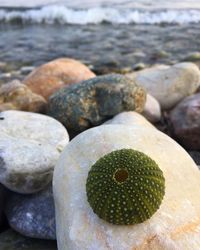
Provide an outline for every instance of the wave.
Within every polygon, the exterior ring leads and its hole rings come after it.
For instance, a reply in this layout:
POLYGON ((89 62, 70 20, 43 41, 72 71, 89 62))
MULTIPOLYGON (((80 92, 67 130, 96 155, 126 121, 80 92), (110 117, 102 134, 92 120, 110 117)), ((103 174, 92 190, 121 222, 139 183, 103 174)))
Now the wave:
POLYGON ((0 22, 8 23, 17 21, 23 23, 38 23, 36 24, 44 23, 51 24, 55 23, 66 24, 77 24, 81 25, 92 24, 98 24, 104 22, 110 23, 127 24, 159 24, 163 23, 170 24, 179 24, 200 23, 200 10, 160 10, 156 11, 138 10, 130 10, 110 8, 101 8, 103 7, 77 10, 69 8, 65 6, 51 5, 52 6, 47 6, 37 9, 27 9, 23 10, 17 9, 0 9, 0 22))

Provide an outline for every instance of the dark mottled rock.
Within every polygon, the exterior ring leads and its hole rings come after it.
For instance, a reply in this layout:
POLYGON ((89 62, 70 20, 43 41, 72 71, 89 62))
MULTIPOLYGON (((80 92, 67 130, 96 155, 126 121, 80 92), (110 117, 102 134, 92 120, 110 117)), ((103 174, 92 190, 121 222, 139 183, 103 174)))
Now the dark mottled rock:
POLYGON ((55 223, 54 204, 52 192, 52 188, 48 186, 48 188, 38 193, 31 195, 25 195, 14 193, 10 193, 10 194, 7 200, 5 211, 8 221, 11 227, 18 232, 26 236, 42 239, 56 239, 55 223))
MULTIPOLYGON (((5 192, 4 188, 0 183, 0 227, 1 229, 1 225, 3 220, 3 212, 5 200, 5 192)), ((0 159, 0 166, 1 164, 1 157, 0 159)))
POLYGON ((186 98, 182 101, 171 111, 170 116, 170 120, 171 122, 174 135, 179 141, 180 143, 188 149, 193 150, 199 150, 200 148, 200 93, 196 94, 186 98))
POLYGON ((198 151, 190 151, 188 152, 198 166, 200 169, 200 152, 198 151))
POLYGON ((23 236, 12 230, 8 230, 3 233, 0 234, 0 249, 3 250, 57 250, 56 241, 42 240, 27 238, 23 236))
POLYGON ((121 112, 134 110, 140 112, 143 110, 146 98, 146 94, 143 88, 135 84, 134 81, 124 76, 117 74, 111 74, 109 75, 99 76, 72 86, 63 88, 52 95, 49 99, 49 110, 48 114, 59 120, 61 122, 71 131, 80 132, 90 127, 99 125, 108 119, 121 112))

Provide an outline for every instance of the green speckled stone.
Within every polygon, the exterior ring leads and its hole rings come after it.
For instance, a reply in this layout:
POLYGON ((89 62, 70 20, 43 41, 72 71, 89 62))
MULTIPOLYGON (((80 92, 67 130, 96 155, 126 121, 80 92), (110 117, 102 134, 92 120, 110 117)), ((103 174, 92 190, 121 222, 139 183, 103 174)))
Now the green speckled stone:
POLYGON ((165 193, 165 180, 162 172, 154 160, 143 153, 132 149, 122 149, 111 152, 99 159, 91 168, 88 174, 86 189, 88 201, 94 212, 102 219, 113 224, 122 225, 130 225, 143 222, 151 217, 159 208, 165 193))
POLYGON ((146 99, 146 93, 143 87, 139 86, 132 80, 122 75, 116 74, 107 74, 109 75, 98 76, 88 80, 62 88, 50 96, 48 104, 48 114, 61 122, 71 132, 77 133, 85 130, 91 127, 96 126, 101 124, 115 115, 124 111, 133 111, 142 112, 143 110, 146 99))

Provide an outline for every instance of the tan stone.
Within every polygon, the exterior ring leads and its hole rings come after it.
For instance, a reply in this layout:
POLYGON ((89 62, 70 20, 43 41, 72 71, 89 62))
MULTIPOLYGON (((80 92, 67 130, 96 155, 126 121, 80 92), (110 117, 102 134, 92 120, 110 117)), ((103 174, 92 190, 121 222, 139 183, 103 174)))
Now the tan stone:
POLYGON ((43 97, 32 92, 26 85, 22 84, 17 80, 15 80, 9 83, 5 84, 3 84, 0 88, 0 111, 11 110, 20 110, 25 111, 40 112, 44 112, 46 108, 47 103, 43 97))
POLYGON ((41 95, 47 99, 50 95, 63 86, 68 85, 75 83, 95 77, 95 74, 86 66, 80 62, 76 60, 67 58, 61 58, 54 60, 42 65, 34 70, 24 79, 23 83, 27 85, 34 92, 41 95))
POLYGON ((90 129, 80 134, 69 143, 62 154, 55 169, 53 182, 56 211, 57 234, 58 246, 58 250, 149 250, 199 250, 200 244, 200 179, 200 173, 195 163, 182 147, 169 137, 155 129, 147 128, 135 125, 131 127, 122 125, 107 125, 90 129), (132 148, 145 153, 155 160, 164 173, 166 189, 164 198, 160 208, 150 219, 142 223, 131 226, 118 226, 110 224, 98 218, 93 212, 87 201, 85 184, 89 169, 100 157, 114 150, 123 148, 132 148))

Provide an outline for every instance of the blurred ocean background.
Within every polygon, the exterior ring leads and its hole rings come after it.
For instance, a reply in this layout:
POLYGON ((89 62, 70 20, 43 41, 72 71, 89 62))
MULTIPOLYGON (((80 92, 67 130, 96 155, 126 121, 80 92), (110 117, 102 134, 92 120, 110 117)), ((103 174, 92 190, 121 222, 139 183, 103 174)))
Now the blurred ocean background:
POLYGON ((135 1, 121 0, 30 0, 0 0, 0 61, 9 63, 14 70, 25 65, 35 66, 58 57, 70 57, 78 59, 87 64, 98 73, 102 73, 112 70, 124 69, 137 67, 138 64, 145 64, 149 65, 157 63, 165 63, 170 64, 187 59, 193 53, 200 52, 200 0, 185 0, 181 1, 175 0, 137 0, 135 1))

